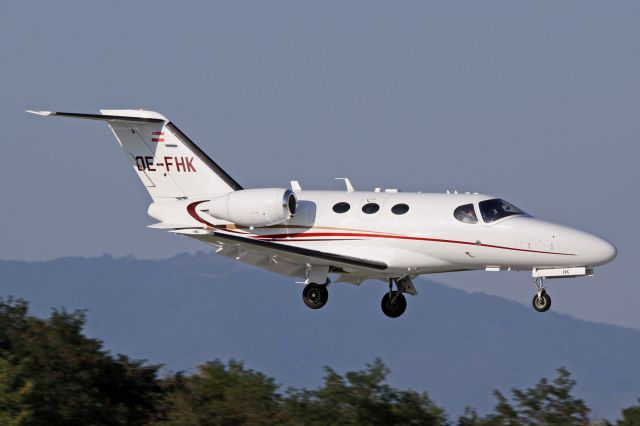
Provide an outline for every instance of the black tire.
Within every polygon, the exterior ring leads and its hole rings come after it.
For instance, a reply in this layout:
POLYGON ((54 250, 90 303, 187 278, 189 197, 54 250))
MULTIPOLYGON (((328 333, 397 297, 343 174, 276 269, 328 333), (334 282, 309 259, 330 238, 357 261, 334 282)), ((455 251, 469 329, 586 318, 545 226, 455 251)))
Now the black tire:
POLYGON ((321 285, 314 283, 310 283, 305 286, 302 296, 304 302, 306 306, 312 309, 318 309, 324 306, 328 300, 328 295, 327 285, 321 285))
POLYGON ((551 298, 547 293, 543 291, 539 298, 537 293, 534 297, 532 301, 532 305, 534 309, 538 312, 545 312, 549 310, 551 306, 551 298))
POLYGON ((397 291, 393 291, 390 293, 386 293, 383 297, 381 303, 381 307, 384 314, 388 317, 392 318, 396 318, 400 316, 405 312, 407 304, 406 299, 403 294, 397 291))

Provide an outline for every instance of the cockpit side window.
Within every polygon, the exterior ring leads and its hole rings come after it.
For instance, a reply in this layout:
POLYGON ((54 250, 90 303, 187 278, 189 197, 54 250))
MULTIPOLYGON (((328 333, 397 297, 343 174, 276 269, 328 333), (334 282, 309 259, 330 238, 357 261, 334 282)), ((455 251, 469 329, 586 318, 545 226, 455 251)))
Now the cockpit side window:
POLYGON ((485 223, 491 223, 505 217, 516 215, 525 215, 525 213, 513 205, 501 199, 493 199, 480 202, 479 206, 482 217, 485 223))
POLYGON ((458 220, 464 223, 474 224, 478 222, 477 216, 474 208, 473 204, 468 204, 457 207, 454 211, 454 217, 458 220))

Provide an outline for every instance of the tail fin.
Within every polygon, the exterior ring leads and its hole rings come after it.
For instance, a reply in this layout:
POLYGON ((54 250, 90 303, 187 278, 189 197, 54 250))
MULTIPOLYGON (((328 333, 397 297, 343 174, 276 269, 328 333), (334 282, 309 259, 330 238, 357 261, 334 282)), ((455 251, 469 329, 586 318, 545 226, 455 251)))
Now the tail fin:
POLYGON ((212 160, 172 123, 159 113, 150 111, 128 110, 101 110, 101 114, 87 114, 41 111, 27 111, 36 114, 46 116, 57 116, 99 120, 107 122, 126 154, 133 168, 147 189, 154 201, 160 201, 174 199, 184 199, 205 198, 242 189, 239 184, 212 160))

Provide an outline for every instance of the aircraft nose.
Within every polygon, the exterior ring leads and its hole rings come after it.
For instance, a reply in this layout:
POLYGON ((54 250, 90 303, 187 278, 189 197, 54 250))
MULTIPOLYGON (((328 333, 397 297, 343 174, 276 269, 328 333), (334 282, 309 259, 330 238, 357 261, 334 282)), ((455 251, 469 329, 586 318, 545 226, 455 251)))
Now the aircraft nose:
POLYGON ((599 251, 603 265, 604 264, 608 263, 615 259, 617 255, 617 250, 615 246, 609 242, 601 238, 600 244, 599 251))
POLYGON ((583 243, 582 249, 587 259, 588 266, 597 266, 606 264, 612 261, 617 255, 617 250, 615 246, 606 240, 596 236, 590 235, 583 243))

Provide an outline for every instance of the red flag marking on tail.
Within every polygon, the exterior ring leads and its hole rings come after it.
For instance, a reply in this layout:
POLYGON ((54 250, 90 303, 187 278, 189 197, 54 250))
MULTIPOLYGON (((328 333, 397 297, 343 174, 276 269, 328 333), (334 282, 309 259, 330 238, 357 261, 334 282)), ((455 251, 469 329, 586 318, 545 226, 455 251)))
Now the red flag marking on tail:
POLYGON ((152 142, 164 142, 164 138, 159 136, 163 136, 164 136, 164 132, 152 132, 152 136, 157 136, 159 137, 152 137, 152 142))

